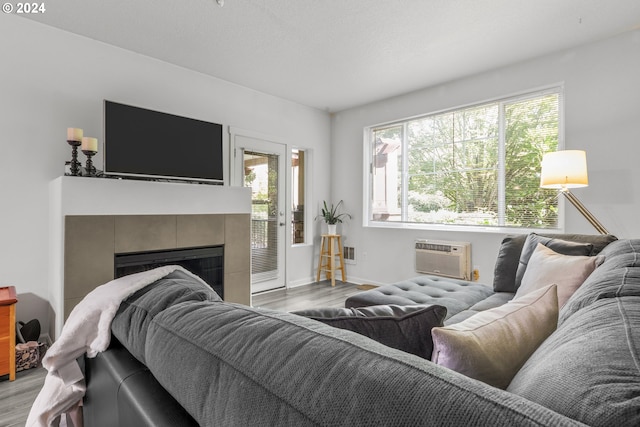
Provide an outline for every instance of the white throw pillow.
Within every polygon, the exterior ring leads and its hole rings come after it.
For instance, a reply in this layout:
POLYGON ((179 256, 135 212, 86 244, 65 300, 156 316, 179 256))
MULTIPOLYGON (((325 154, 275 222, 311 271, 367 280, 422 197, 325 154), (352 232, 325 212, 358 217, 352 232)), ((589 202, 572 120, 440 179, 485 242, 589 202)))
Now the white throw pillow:
POLYGON ((556 286, 551 285, 509 302, 499 307, 481 312, 459 323, 442 327, 432 328, 434 350, 431 360, 435 363, 499 388, 505 389, 519 370, 538 347, 557 328, 558 308, 556 286))
POLYGON ((543 245, 538 243, 530 259, 520 285, 515 296, 517 298, 535 290, 551 284, 557 284, 558 302, 560 309, 594 270, 599 257, 562 255, 543 245))

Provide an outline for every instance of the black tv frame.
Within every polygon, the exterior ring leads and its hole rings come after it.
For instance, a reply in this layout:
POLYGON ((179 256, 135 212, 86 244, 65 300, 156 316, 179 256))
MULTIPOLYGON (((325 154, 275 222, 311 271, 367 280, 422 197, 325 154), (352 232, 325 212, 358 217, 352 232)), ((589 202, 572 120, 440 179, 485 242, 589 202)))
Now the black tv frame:
MULTIPOLYGON (((218 185, 225 185, 228 172, 227 157, 228 159, 227 142, 223 124, 201 120, 179 115, 104 99, 103 104, 103 162, 104 176, 157 181, 195 182, 218 185), (111 171, 108 163, 109 149, 108 123, 107 110, 109 104, 130 109, 131 112, 147 117, 151 117, 155 121, 169 120, 180 123, 186 126, 212 126, 219 129, 219 139, 212 142, 221 144, 217 155, 220 163, 217 168, 221 175, 215 177, 211 176, 193 176, 186 173, 175 174, 169 173, 152 173, 148 171, 135 171, 130 168, 115 168, 111 171)), ((177 139, 171 143, 183 149, 188 149, 189 140, 181 141, 177 139)), ((148 156, 152 157, 154 152, 149 152, 148 156)))

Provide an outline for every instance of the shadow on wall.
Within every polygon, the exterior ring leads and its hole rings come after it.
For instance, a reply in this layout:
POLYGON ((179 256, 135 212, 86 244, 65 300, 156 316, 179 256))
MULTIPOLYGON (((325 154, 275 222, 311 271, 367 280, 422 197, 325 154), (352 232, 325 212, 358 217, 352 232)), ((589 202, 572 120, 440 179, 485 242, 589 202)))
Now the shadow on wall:
POLYGON ((53 336, 52 326, 55 324, 55 315, 52 307, 48 300, 46 300, 37 295, 30 293, 18 293, 17 296, 18 301, 16 305, 16 321, 28 322, 33 319, 38 319, 41 325, 41 337, 46 334, 49 339, 53 336))

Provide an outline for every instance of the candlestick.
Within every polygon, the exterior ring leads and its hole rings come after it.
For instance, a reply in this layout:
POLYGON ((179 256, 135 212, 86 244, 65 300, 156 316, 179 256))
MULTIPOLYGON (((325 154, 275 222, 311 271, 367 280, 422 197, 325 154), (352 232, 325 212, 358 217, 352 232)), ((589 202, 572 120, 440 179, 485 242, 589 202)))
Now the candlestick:
POLYGON ((78 176, 80 171, 81 164, 78 160, 78 147, 82 143, 79 141, 70 140, 66 141, 72 146, 72 158, 71 162, 70 167, 71 176, 78 176))
POLYGON ((89 137, 83 137, 81 147, 82 152, 87 156, 87 158, 84 176, 96 176, 96 169, 92 163, 92 156, 96 154, 97 150, 97 138, 89 137))
POLYGON ((83 134, 83 130, 78 128, 67 128, 67 141, 72 147, 72 158, 70 166, 70 172, 72 176, 79 176, 80 172, 81 163, 77 160, 77 148, 81 145, 81 141, 83 134))
POLYGON ((97 153, 97 149, 98 143, 97 138, 89 137, 82 137, 81 150, 87 157, 85 172, 84 176, 96 176, 96 169, 92 163, 92 156, 97 153))
POLYGON ((93 166, 91 157, 96 154, 96 151, 86 150, 82 150, 83 152, 87 157, 84 176, 96 176, 96 168, 93 166))

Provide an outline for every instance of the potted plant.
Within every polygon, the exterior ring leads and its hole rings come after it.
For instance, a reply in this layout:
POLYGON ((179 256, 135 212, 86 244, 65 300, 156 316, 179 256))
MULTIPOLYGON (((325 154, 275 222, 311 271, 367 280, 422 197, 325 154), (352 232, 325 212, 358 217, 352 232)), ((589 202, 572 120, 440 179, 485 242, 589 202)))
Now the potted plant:
POLYGON ((339 213, 339 207, 343 202, 341 199, 334 207, 333 202, 329 208, 326 201, 323 201, 323 207, 321 210, 321 216, 327 224, 328 228, 328 234, 335 235, 336 231, 337 223, 342 223, 344 217, 351 218, 351 215, 347 213, 339 213))

